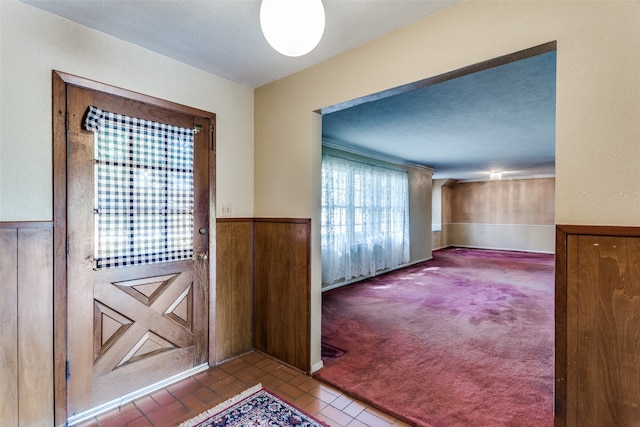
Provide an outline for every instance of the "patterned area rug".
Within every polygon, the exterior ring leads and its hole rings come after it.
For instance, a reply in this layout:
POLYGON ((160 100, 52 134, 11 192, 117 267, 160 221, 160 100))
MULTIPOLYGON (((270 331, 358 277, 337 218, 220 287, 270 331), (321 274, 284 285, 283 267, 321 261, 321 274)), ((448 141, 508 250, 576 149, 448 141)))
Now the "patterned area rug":
POLYGON ((327 425, 317 420, 271 393, 259 384, 253 387, 182 424, 178 427, 255 427, 262 426, 285 427, 289 426, 302 427, 327 427, 327 425))

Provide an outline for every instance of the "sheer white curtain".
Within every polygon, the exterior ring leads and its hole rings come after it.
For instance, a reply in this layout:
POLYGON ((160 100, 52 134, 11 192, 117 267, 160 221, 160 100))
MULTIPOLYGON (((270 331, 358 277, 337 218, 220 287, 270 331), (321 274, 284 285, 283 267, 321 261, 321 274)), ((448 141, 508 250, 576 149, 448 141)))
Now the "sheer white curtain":
POLYGON ((372 276, 375 272, 398 266, 409 261, 408 174, 403 171, 374 166, 325 154, 322 158, 322 216, 321 233, 322 255, 322 283, 328 284, 350 280, 354 278, 372 276))

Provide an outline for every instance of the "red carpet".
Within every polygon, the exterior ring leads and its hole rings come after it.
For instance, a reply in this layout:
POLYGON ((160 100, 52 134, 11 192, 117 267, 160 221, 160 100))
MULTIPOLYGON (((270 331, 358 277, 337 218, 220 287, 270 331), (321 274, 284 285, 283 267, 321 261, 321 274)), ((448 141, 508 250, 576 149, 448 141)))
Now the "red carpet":
POLYGON ((434 259, 397 271, 323 293, 322 336, 323 344, 343 350, 344 354, 327 363, 314 376, 413 425, 434 427, 471 426, 553 426, 554 255, 452 248, 434 252, 434 259))

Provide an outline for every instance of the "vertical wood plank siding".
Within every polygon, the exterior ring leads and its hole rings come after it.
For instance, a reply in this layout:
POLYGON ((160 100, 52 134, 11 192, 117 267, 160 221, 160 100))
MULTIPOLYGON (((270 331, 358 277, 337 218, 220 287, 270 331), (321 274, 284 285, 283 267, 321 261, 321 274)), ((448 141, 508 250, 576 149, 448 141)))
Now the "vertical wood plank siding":
POLYGON ((0 331, 0 369, 2 373, 2 379, 0 383, 0 423, 8 425, 18 425, 18 353, 17 349, 18 341, 18 333, 17 329, 18 315, 18 307, 17 243, 18 238, 16 229, 10 229, 0 228, 0 320, 1 324, 0 331))
MULTIPOLYGON (((219 362, 244 353, 255 348, 304 371, 310 371, 310 219, 223 219, 217 223, 216 272, 217 276, 216 325, 216 357, 219 362)), ((53 223, 18 222, 0 222, 0 319, 0 367, 2 374, 0 385, 0 424, 16 426, 50 426, 56 424, 54 420, 53 285, 53 223)))
POLYGON ((217 220, 216 229, 217 233, 216 240, 217 251, 216 256, 216 304, 215 311, 216 363, 247 352, 253 348, 253 240, 253 219, 224 219, 217 220))
POLYGON ((53 415, 53 229, 51 223, 34 222, 12 223, 0 223, 0 320, 2 324, 0 331, 0 367, 2 374, 0 385, 0 424, 16 426, 49 426, 54 424, 53 415))
POLYGON ((503 224, 522 224, 553 225, 555 221, 555 178, 538 178, 495 181, 466 182, 458 183, 451 187, 451 201, 450 214, 452 223, 503 224))
POLYGON ((268 354, 305 372, 310 372, 310 220, 264 219, 255 219, 255 299, 254 308, 255 348, 268 354))
POLYGON ((576 226, 561 225, 557 227, 556 258, 556 394, 555 425, 575 427, 618 426, 636 426, 640 424, 640 310, 640 227, 576 226))

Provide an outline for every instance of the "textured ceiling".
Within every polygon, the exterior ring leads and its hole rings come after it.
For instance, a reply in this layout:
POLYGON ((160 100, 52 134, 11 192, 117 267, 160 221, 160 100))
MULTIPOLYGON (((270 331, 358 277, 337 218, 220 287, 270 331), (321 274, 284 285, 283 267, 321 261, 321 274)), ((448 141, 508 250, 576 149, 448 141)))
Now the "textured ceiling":
MULTIPOLYGON (((485 179, 489 170, 502 169, 505 178, 554 174, 555 130, 555 53, 552 52, 469 75, 324 115, 323 120, 323 136, 329 144, 386 158, 394 158, 435 168, 435 178, 485 179)), ((327 21, 324 36, 315 50, 303 57, 291 58, 278 54, 268 45, 261 32, 259 22, 260 0, 21 0, 28 4, 246 86, 254 88, 284 77, 440 11, 462 0, 323 0, 327 21)))
POLYGON ((325 32, 318 46, 308 55, 296 58, 282 56, 269 46, 261 32, 259 18, 261 0, 20 0, 26 3, 188 64, 249 87, 255 88, 296 72, 414 22, 461 1, 451 0, 323 0, 326 18, 325 32))
POLYGON ((328 145, 357 152, 398 159, 434 168, 436 178, 486 179, 491 171, 502 171, 505 178, 553 175, 555 170, 555 81, 556 52, 553 51, 428 86, 323 115, 323 137, 328 145))

